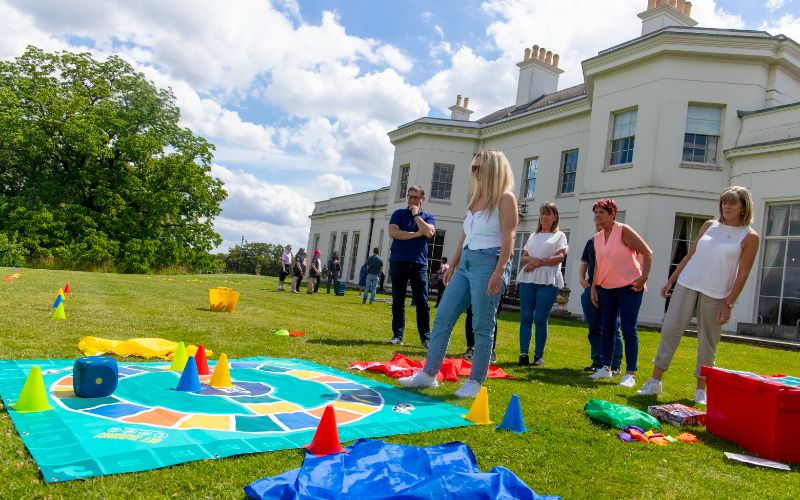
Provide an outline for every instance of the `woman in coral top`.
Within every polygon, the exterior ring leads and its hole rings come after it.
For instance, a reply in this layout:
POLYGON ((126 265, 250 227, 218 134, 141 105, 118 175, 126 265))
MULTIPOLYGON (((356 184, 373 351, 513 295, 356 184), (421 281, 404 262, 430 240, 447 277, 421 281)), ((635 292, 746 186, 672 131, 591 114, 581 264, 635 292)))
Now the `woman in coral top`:
POLYGON ((592 284, 591 297, 593 304, 600 309, 602 328, 602 351, 603 367, 591 375, 591 379, 603 379, 612 378, 611 362, 618 315, 623 338, 626 364, 626 372, 619 384, 625 387, 634 387, 637 368, 638 348, 637 322, 646 282, 650 271, 653 253, 645 241, 628 225, 616 222, 617 204, 611 199, 601 199, 593 205, 594 219, 600 230, 594 237, 594 245, 596 257, 595 277, 592 284))
POLYGON ((759 245, 759 235, 748 225, 752 223, 752 197, 745 187, 734 186, 726 189, 721 193, 719 201, 719 219, 707 221, 702 227, 694 244, 661 289, 662 297, 671 297, 661 331, 661 339, 654 362, 653 376, 636 394, 643 395, 656 395, 662 392, 662 374, 668 369, 682 337, 692 317, 696 317, 698 340, 695 374, 697 382, 694 398, 695 403, 706 404, 705 380, 699 373, 703 365, 714 366, 717 346, 722 334, 722 326, 730 320, 732 309, 750 273, 759 245))

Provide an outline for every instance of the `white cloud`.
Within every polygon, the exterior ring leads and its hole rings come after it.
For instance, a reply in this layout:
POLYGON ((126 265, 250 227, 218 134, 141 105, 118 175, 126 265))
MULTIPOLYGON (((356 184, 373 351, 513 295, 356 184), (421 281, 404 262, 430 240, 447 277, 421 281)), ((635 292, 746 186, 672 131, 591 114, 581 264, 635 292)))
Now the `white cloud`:
POLYGON ((786 0, 768 0, 765 4, 765 8, 771 12, 779 9, 783 7, 786 2, 786 0))
POLYGON ((800 16, 796 17, 790 14, 785 14, 785 15, 775 20, 764 21, 758 28, 764 30, 774 35, 783 34, 800 43, 800 16))
POLYGON ((700 27, 722 28, 737 29, 746 29, 746 24, 741 15, 731 13, 719 6, 715 0, 696 0, 692 2, 691 17, 697 21, 700 27))
POLYGON ((428 22, 432 19, 433 15, 432 12, 428 11, 425 11, 421 13, 420 16, 423 21, 428 22))
POLYGON ((214 229, 223 237, 223 243, 214 251, 224 251, 229 248, 242 243, 242 238, 251 243, 256 242, 270 243, 283 245, 292 244, 295 249, 303 247, 308 243, 309 225, 295 227, 278 225, 256 220, 248 220, 232 219, 221 216, 215 219, 214 229))
POLYGON ((324 200, 329 198, 347 195, 353 193, 353 187, 351 182, 338 175, 331 173, 327 173, 316 177, 313 184, 309 186, 309 190, 313 195, 314 201, 324 200))

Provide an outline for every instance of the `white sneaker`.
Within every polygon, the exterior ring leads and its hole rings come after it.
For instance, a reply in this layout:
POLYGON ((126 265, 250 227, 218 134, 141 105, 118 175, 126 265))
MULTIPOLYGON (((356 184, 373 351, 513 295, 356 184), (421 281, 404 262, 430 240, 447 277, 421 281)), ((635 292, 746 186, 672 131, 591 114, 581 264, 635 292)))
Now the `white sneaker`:
POLYGON ((652 395, 657 395, 661 394, 662 390, 662 382, 651 377, 644 385, 641 389, 637 391, 637 395, 645 396, 652 395))
POLYGON ((625 374, 622 378, 619 384, 620 386, 627 387, 633 387, 637 384, 636 383, 634 375, 630 374, 625 374))
POLYGON ((610 368, 606 367, 602 367, 594 372, 593 374, 588 377, 591 379, 607 379, 612 378, 612 374, 610 368))
POLYGON ((703 405, 707 404, 707 398, 706 391, 702 389, 696 389, 694 395, 694 401, 699 404, 703 404, 703 405))
POLYGON ((434 388, 439 386, 436 377, 421 370, 411 376, 398 379, 398 383, 403 386, 409 388, 434 388))
POLYGON ((468 380, 455 392, 455 396, 463 399, 476 397, 481 390, 482 384, 476 381, 472 380, 468 380))

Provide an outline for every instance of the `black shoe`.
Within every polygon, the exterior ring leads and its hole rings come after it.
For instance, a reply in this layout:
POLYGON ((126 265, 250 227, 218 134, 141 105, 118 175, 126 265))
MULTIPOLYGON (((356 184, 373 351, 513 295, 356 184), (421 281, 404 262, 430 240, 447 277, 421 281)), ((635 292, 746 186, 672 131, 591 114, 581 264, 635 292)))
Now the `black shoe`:
POLYGON ((545 362, 544 364, 543 356, 534 356, 533 366, 544 366, 545 362))
POLYGON ((602 367, 598 367, 591 365, 588 366, 584 367, 583 370, 584 372, 593 373, 602 367))
POLYGON ((521 366, 529 366, 530 364, 529 358, 528 354, 522 354, 519 356, 519 360, 518 364, 521 366))
POLYGON ((464 360, 471 361, 473 357, 474 352, 474 348, 472 347, 468 347, 464 354, 462 355, 462 359, 464 360))
POLYGON ((401 337, 393 337, 389 342, 389 344, 394 345, 403 345, 403 341, 401 337))
POLYGON ((497 361, 497 357, 495 352, 494 349, 491 353, 490 362, 495 362, 497 361))
POLYGON ((429 340, 425 339, 427 340, 422 341, 422 347, 427 350, 429 347, 429 340))

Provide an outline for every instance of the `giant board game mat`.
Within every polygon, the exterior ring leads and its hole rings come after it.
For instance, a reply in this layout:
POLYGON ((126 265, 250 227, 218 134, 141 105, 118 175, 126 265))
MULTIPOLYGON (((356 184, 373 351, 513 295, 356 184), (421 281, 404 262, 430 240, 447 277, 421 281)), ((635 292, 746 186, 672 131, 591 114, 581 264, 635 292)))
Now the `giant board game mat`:
POLYGON ((207 386, 209 376, 201 376, 201 393, 180 392, 175 390, 180 374, 169 370, 169 362, 119 362, 119 386, 112 396, 101 398, 78 398, 72 390, 72 360, 48 360, 0 361, 0 393, 12 420, 47 482, 64 481, 101 475, 147 470, 195 460, 218 458, 241 454, 295 448, 310 443, 326 404, 334 405, 341 441, 472 425, 462 417, 464 409, 382 383, 307 361, 296 359, 256 357, 230 361, 230 373, 235 387, 226 390, 207 386), (18 413, 9 406, 16 401, 30 368, 36 365, 41 367, 52 410, 35 413, 18 413))

